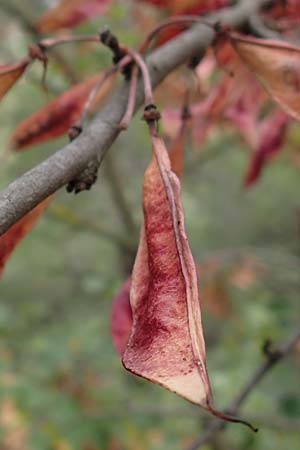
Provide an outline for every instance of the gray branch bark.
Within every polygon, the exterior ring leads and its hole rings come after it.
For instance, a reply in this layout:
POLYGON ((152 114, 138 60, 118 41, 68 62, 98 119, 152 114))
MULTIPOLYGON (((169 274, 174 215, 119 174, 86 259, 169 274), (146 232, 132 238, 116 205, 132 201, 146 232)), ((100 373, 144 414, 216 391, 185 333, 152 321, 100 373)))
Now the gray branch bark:
MULTIPOLYGON (((55 153, 50 157, 21 176, 0 193, 0 236, 4 233, 15 223, 43 200, 66 184, 81 173, 90 161, 96 159, 101 162, 106 152, 110 147, 120 132, 118 125, 126 109, 128 93, 128 83, 124 82, 118 89, 106 105, 78 138, 55 153)), ((157 86, 167 75, 190 58, 197 55, 211 44, 214 34, 211 29, 203 25, 197 25, 162 47, 153 52, 147 59, 147 63, 150 73, 153 87, 157 86)), ((212 22, 220 21, 233 27, 238 27, 247 21, 250 16, 257 11, 270 0, 243 0, 235 7, 226 9, 208 17, 212 22)), ((143 99, 143 88, 140 82, 138 89, 136 103, 136 109, 142 105, 143 99)))

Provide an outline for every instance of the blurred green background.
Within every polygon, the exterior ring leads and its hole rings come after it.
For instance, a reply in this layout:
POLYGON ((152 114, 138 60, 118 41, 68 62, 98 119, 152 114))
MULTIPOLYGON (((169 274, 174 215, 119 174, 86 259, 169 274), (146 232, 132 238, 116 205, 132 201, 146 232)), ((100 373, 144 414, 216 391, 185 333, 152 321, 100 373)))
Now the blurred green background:
MULTIPOLYGON (((135 251, 141 217, 141 189, 143 173, 150 157, 150 144, 145 125, 138 116, 114 145, 100 169, 97 183, 91 191, 75 196, 61 190, 36 227, 15 251, 7 264, 0 287, 0 450, 177 450, 186 448, 205 427, 209 419, 205 412, 159 387, 135 378, 125 372, 113 347, 110 332, 110 304, 130 272, 135 251)), ((268 166, 259 182, 249 190, 243 190, 242 182, 250 154, 232 130, 222 129, 210 139, 200 153, 187 148, 186 167, 183 184, 183 195, 188 233, 192 249, 200 270, 200 292, 203 298, 203 318, 207 343, 207 361, 216 405, 224 409, 262 361, 261 346, 267 338, 280 342, 288 338, 299 325, 300 198, 299 153, 300 134, 298 127, 293 127, 282 153, 268 166)), ((205 448, 215 450, 300 450, 300 415, 299 348, 275 368, 252 393, 241 413, 261 429, 257 436, 240 425, 231 424, 205 448)), ((65 138, 8 157, 5 151, 10 134, 18 122, 49 101, 40 88, 41 68, 36 64, 2 101, 0 112, 1 152, 1 188, 67 142, 65 138)), ((0 0, 0 63, 21 58, 33 38, 15 12, 32 21, 54 2, 38 0, 0 0)), ((133 45, 139 42, 141 34, 135 26, 130 2, 115 1, 108 15, 80 26, 79 32, 88 33, 97 31, 107 24, 126 42, 133 45)), ((72 45, 60 52, 79 79, 109 65, 111 56, 102 48, 87 52, 72 45)), ((62 92, 71 83, 55 63, 50 63, 48 82, 55 91, 62 92)))

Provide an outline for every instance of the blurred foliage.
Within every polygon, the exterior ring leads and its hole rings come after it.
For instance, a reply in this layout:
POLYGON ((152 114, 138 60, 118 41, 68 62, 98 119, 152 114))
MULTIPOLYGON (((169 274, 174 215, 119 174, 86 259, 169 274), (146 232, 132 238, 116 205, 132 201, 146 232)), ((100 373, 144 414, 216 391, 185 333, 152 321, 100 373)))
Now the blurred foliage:
MULTIPOLYGON (((110 304, 129 272, 133 259, 141 216, 141 189, 143 173, 150 156, 150 146, 146 128, 137 115, 128 132, 122 134, 110 152, 110 159, 101 165, 98 182, 92 190, 75 197, 61 190, 39 224, 17 249, 7 265, 1 284, 0 323, 0 448, 4 450, 135 450, 183 449, 205 428, 208 418, 203 411, 159 387, 135 378, 125 372, 113 348, 110 335, 110 304), (124 222, 124 215, 129 214, 137 226, 124 222)), ((300 237, 299 168, 291 162, 290 145, 295 147, 300 138, 299 130, 296 126, 284 152, 270 164, 256 186, 246 192, 242 187, 242 179, 246 169, 249 154, 235 135, 226 129, 220 130, 198 153, 188 149, 183 189, 187 226, 195 259, 200 265, 200 293, 203 282, 204 320, 207 343, 208 365, 217 406, 225 407, 248 379, 262 360, 261 347, 266 338, 281 342, 299 326, 299 275, 300 237), (205 271, 202 282, 201 269, 205 261, 217 261, 215 270, 205 271)), ((206 449, 269 450, 300 449, 300 416, 299 349, 275 368, 252 393, 242 414, 259 426, 260 432, 255 436, 239 425, 232 425, 206 449)), ((1 103, 1 188, 64 144, 64 139, 17 154, 8 156, 5 147, 9 134, 20 120, 48 101, 39 88, 41 68, 35 65, 1 103)), ((0 37, 3 43, 0 54, 3 62, 21 57, 32 38, 23 25, 4 5, 14 4, 32 18, 37 17, 52 2, 39 0, 1 0, 0 37)), ((128 43, 135 44, 141 35, 132 16, 130 2, 115 1, 109 15, 81 26, 78 31, 91 33, 108 24, 128 43)), ((88 50, 71 46, 61 52, 79 78, 110 65, 110 55, 102 48, 88 50)), ((60 92, 70 84, 57 64, 52 63, 47 81, 60 92)))

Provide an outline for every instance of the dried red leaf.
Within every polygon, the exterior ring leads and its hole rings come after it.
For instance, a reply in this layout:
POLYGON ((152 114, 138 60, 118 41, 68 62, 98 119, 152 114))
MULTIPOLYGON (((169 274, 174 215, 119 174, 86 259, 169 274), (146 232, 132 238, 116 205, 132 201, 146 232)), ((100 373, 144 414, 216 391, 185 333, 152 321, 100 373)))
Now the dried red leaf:
POLYGON ((0 67, 0 101, 4 96, 23 74, 26 68, 31 61, 31 58, 27 57, 15 63, 2 65, 0 67))
POLYGON ((133 326, 128 345, 123 356, 123 362, 126 368, 132 372, 159 384, 194 402, 207 407, 207 400, 210 396, 210 387, 205 364, 205 347, 201 324, 201 317, 197 286, 196 270, 185 235, 183 211, 180 198, 180 187, 178 179, 171 169, 167 152, 161 140, 153 137, 153 158, 145 174, 143 193, 143 202, 145 223, 142 231, 140 243, 132 277, 132 284, 130 298, 133 315, 133 326))
POLYGON ((16 223, 7 231, 0 237, 0 277, 3 272, 6 263, 11 254, 15 248, 21 241, 31 230, 34 226, 52 199, 52 195, 35 207, 35 208, 16 223))
POLYGON ((296 120, 300 120, 300 48, 278 41, 258 39, 250 37, 234 34, 230 34, 231 42, 243 62, 257 77, 269 94, 280 106, 284 111, 296 120))
POLYGON ((168 153, 162 140, 152 131, 153 155, 152 160, 145 173, 143 191, 144 226, 142 228, 139 246, 132 276, 132 283, 130 293, 130 300, 133 316, 133 324, 131 334, 122 361, 127 370, 162 386, 194 403, 201 405, 215 415, 226 420, 237 421, 241 420, 222 414, 213 407, 210 384, 206 367, 206 358, 205 345, 201 321, 201 313, 198 292, 198 285, 196 269, 185 232, 184 215, 181 199, 181 188, 179 179, 172 170, 168 153))
POLYGON ((78 25, 92 17, 105 14, 112 0, 60 0, 57 6, 45 12, 39 20, 36 26, 39 33, 47 33, 55 31, 62 28, 71 28, 78 25))
POLYGON ((129 292, 130 294, 131 279, 129 278, 124 284, 118 294, 113 301, 112 305, 111 316, 111 330, 114 346, 117 352, 121 355, 123 355, 127 344, 131 329, 132 325, 132 312, 131 310, 129 292))
POLYGON ((233 104, 226 108, 224 113, 224 117, 229 120, 238 130, 245 141, 252 149, 257 147, 259 141, 258 122, 258 118, 262 108, 267 100, 268 96, 257 81, 251 77, 248 77, 248 83, 245 79, 245 89, 236 100, 233 104))
MULTIPOLYGON (((95 75, 72 87, 56 98, 44 107, 24 120, 17 126, 12 135, 10 141, 10 147, 15 150, 21 150, 27 147, 47 141, 58 137, 66 133, 71 126, 78 120, 83 107, 91 91, 101 79, 103 75, 95 75)), ((111 86, 111 81, 109 78, 106 82, 95 100, 94 105, 100 103, 107 94, 111 86)))
POLYGON ((280 151, 284 142, 288 125, 290 121, 289 117, 281 111, 276 111, 263 121, 260 127, 261 128, 260 135, 260 143, 252 158, 245 178, 245 186, 249 187, 256 182, 261 174, 264 167, 269 160, 280 151))

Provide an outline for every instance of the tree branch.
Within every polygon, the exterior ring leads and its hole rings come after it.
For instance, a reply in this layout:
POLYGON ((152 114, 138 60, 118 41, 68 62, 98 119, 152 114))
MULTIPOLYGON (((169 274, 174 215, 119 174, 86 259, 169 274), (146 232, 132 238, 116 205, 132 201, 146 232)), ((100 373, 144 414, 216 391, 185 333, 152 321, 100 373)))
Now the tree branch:
MULTIPOLYGON (((129 82, 124 82, 122 86, 118 89, 106 105, 78 138, 26 173, 10 184, 0 195, 0 235, 6 231, 16 222, 43 200, 80 174, 91 160, 97 159, 101 162, 106 152, 120 132, 119 124, 126 110, 128 95, 129 82)), ((170 42, 156 50, 147 59, 147 63, 150 73, 153 87, 157 86, 168 74, 195 55, 210 46, 215 33, 205 25, 197 25, 170 42)), ((257 11, 270 0, 244 0, 235 7, 225 9, 216 14, 211 15, 207 18, 212 22, 220 21, 234 27, 239 27, 248 20, 249 16, 257 11)), ((136 100, 136 109, 143 103, 143 85, 139 82, 136 100)))
POLYGON ((138 239, 138 232, 131 209, 124 192, 124 188, 122 184, 122 180, 116 166, 116 162, 113 153, 107 156, 105 163, 105 176, 110 188, 114 203, 128 235, 132 236, 132 239, 138 239))
MULTIPOLYGON (((300 333, 296 332, 288 341, 277 349, 272 351, 266 355, 266 359, 257 369, 238 395, 232 402, 228 410, 232 414, 236 414, 242 404, 256 386, 273 367, 279 362, 293 349, 300 338, 300 333)), ((213 419, 204 431, 186 450, 197 450, 212 439, 218 431, 223 430, 227 424, 217 419, 213 419)))

